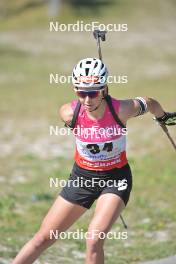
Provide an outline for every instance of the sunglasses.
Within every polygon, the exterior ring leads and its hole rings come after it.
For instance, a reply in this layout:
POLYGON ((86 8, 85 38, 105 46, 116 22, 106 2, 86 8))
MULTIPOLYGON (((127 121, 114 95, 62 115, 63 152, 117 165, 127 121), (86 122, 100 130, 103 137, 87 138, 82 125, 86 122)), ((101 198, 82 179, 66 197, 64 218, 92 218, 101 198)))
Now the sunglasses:
POLYGON ((95 98, 99 96, 100 92, 101 91, 76 91, 77 96, 82 98, 86 98, 87 96, 92 99, 93 98, 95 98))

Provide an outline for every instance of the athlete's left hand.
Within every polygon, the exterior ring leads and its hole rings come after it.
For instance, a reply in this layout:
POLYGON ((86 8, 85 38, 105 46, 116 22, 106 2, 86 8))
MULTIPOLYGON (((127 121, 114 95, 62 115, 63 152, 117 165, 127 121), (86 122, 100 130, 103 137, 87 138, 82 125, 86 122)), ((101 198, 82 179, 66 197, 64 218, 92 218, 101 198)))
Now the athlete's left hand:
POLYGON ((157 118, 156 116, 155 119, 155 120, 162 124, 170 126, 175 125, 176 125, 176 112, 171 113, 167 112, 165 112, 165 114, 161 117, 157 118))

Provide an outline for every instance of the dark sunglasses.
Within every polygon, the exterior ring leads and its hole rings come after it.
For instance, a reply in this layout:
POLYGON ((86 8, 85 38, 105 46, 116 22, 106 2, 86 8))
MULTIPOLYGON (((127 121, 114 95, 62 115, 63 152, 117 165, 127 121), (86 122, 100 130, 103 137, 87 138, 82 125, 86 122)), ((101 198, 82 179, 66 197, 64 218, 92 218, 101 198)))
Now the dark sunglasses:
POLYGON ((77 96, 81 97, 82 98, 86 98, 88 96, 90 98, 95 98, 99 96, 100 92, 101 91, 76 91, 77 96))

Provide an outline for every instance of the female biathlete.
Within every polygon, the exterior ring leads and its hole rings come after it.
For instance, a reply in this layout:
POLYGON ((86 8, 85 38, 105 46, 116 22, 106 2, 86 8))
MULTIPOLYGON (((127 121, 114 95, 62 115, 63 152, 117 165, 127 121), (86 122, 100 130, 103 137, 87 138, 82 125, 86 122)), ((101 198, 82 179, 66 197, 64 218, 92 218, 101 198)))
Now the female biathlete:
POLYGON ((53 244, 57 239, 50 237, 50 231, 59 232, 64 232, 76 222, 92 205, 97 198, 95 211, 87 232, 86 247, 87 245, 85 264, 104 264, 104 254, 103 245, 105 240, 105 236, 99 236, 102 232, 106 235, 125 207, 127 205, 132 187, 132 176, 126 155, 126 124, 129 119, 143 114, 149 112, 154 115, 159 122, 166 125, 176 125, 176 113, 166 113, 158 102, 152 98, 144 97, 138 97, 133 99, 121 100, 113 98, 108 95, 107 79, 108 73, 106 66, 101 60, 94 58, 87 58, 82 60, 74 67, 72 77, 75 92, 79 99, 63 105, 60 109, 60 116, 66 125, 71 127, 76 139, 75 162, 71 173, 66 185, 61 191, 59 195, 42 222, 41 227, 31 240, 24 246, 13 261, 12 264, 29 264, 34 262, 40 255, 43 251, 53 244), (75 185, 73 180, 78 180, 79 184, 75 185))

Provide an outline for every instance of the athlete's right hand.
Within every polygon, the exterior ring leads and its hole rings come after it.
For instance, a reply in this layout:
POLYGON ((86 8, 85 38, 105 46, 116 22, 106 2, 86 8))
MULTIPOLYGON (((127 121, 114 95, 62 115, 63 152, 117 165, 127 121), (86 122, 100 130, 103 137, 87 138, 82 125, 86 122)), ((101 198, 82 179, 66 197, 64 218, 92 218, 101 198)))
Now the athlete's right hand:
POLYGON ((155 118, 159 123, 170 126, 175 125, 176 125, 176 112, 171 113, 167 112, 165 112, 165 114, 163 116, 158 118, 156 116, 155 118))

